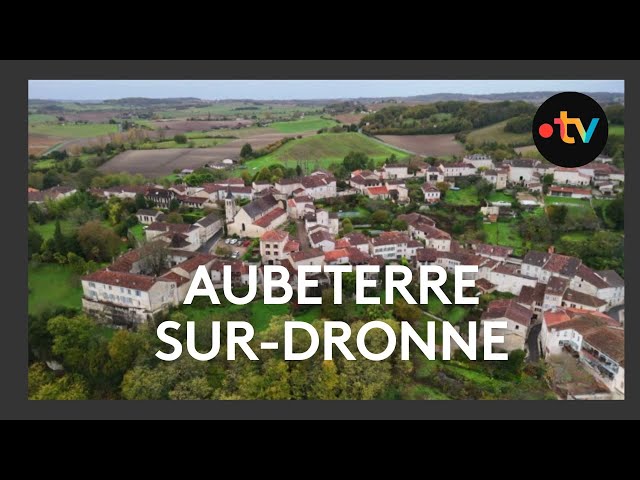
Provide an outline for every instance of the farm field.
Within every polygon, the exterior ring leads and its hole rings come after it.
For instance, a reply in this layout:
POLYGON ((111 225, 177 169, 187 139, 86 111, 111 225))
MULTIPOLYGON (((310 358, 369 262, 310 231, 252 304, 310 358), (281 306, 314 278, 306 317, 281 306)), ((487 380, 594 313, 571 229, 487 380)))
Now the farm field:
POLYGON ((28 270, 28 284, 29 288, 28 301, 28 312, 31 314, 38 314, 50 307, 64 307, 81 308, 82 289, 78 277, 67 265, 49 264, 42 264, 37 266, 29 265, 28 270))
POLYGON ((323 128, 329 128, 336 125, 335 121, 316 116, 310 116, 299 120, 282 122, 276 122, 269 125, 269 127, 283 133, 298 133, 308 131, 316 131, 323 128))
POLYGON ((529 145, 533 144, 531 132, 523 133, 517 133, 505 132, 504 128, 508 120, 506 120, 492 125, 471 131, 467 136, 467 142, 477 145, 487 142, 493 141, 508 145, 529 145))
POLYGON ((379 162, 393 154, 400 158, 407 157, 406 153, 376 141, 358 133, 345 133, 312 135, 307 137, 289 142, 271 154, 245 163, 246 167, 251 171, 258 170, 272 163, 279 162, 284 164, 301 160, 308 161, 315 168, 326 168, 332 163, 342 161, 347 154, 352 151, 362 152, 379 162))
POLYGON ((28 154, 38 156, 42 154, 51 148, 63 142, 65 140, 58 137, 54 137, 40 134, 36 135, 29 132, 28 139, 28 154))
POLYGON ((57 121, 57 117, 53 115, 45 114, 29 114, 28 117, 28 124, 31 125, 39 124, 40 123, 55 122, 57 121))
POLYGON ((232 116, 236 117, 247 116, 255 116, 260 118, 271 117, 283 117, 291 115, 295 112, 313 112, 319 110, 317 107, 303 106, 292 104, 271 104, 265 105, 258 102, 222 102, 220 103, 198 107, 175 109, 168 109, 157 112, 160 117, 168 119, 177 118, 199 117, 216 116, 232 116))
POLYGON ((463 145, 456 140, 453 135, 445 134, 443 135, 381 135, 377 137, 384 142, 399 148, 424 156, 432 156, 436 157, 457 155, 455 156, 462 156, 465 152, 463 145))
POLYGON ((337 114, 332 117, 344 124, 350 125, 351 124, 359 124, 360 120, 365 116, 365 114, 359 113, 348 113, 344 114, 337 114))
POLYGON ((203 137, 195 138, 189 138, 188 143, 180 144, 176 143, 173 139, 168 139, 163 141, 159 141, 146 143, 140 145, 140 149, 153 149, 182 148, 205 148, 212 147, 226 143, 227 143, 232 139, 210 138, 203 137), (190 147, 191 143, 194 147, 190 147))
MULTIPOLYGON (((141 150, 130 150, 117 155, 98 169, 108 173, 116 173, 125 171, 134 174, 138 173, 151 178, 169 175, 176 169, 191 168, 198 168, 209 162, 219 161, 228 158, 238 159, 241 148, 246 143, 250 143, 254 150, 264 147, 281 139, 284 135, 269 129, 237 129, 238 136, 245 134, 242 138, 230 139, 215 139, 216 141, 227 142, 206 148, 172 148, 141 150)), ((225 135, 222 130, 216 135, 225 135)))
POLYGON ((29 128, 29 133, 64 138, 84 138, 102 136, 118 132, 118 125, 112 124, 60 124, 40 123, 29 128))

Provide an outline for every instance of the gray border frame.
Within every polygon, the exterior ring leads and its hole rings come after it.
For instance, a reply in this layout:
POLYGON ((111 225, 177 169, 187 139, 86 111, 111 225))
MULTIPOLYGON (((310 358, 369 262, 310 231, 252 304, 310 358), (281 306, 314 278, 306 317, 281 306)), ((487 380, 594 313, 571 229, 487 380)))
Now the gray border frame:
MULTIPOLYGON (((100 61, 48 60, 43 61, 4 61, 0 104, 5 109, 2 133, 4 146, 5 190, 8 194, 3 203, 11 220, 10 245, 5 245, 5 277, 10 283, 10 295, 3 296, 2 335, 3 343, 0 349, 0 372, 3 386, 0 401, 0 417, 14 419, 300 419, 597 419, 617 419, 640 418, 639 355, 632 346, 632 339, 638 338, 639 325, 633 319, 637 310, 637 300, 629 286, 638 282, 638 253, 632 247, 638 239, 635 226, 631 222, 634 206, 639 204, 638 191, 627 188, 625 210, 627 218, 625 250, 626 318, 631 319, 626 325, 626 401, 560 402, 526 401, 287 401, 32 401, 26 400, 27 342, 26 310, 27 306, 26 231, 26 170, 27 122, 27 80, 33 79, 403 79, 625 79, 626 130, 634 133, 640 126, 640 61, 578 60, 532 61, 522 60, 433 60, 385 60, 295 61, 291 60, 151 61, 100 61)), ((634 182, 639 174, 634 160, 640 155, 640 136, 626 134, 626 176, 634 182)))

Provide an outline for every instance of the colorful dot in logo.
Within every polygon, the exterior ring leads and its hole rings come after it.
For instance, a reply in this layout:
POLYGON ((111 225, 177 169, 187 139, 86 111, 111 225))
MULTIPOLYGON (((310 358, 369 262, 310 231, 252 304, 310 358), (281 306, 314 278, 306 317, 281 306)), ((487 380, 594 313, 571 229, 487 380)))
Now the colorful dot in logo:
POLYGON ((546 138, 550 138, 553 133, 553 126, 548 123, 544 123, 539 126, 539 127, 538 131, 541 137, 546 138))

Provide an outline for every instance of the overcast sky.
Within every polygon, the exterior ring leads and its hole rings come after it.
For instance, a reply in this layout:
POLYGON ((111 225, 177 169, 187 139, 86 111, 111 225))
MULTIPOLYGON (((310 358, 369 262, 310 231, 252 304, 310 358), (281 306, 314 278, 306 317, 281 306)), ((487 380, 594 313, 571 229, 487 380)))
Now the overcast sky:
POLYGON ((170 97, 195 97, 203 99, 235 99, 244 98, 260 100, 376 97, 407 96, 437 93, 455 93, 478 94, 536 91, 624 92, 624 81, 619 80, 436 80, 29 80, 29 98, 68 100, 98 100, 131 97, 165 98, 170 97))

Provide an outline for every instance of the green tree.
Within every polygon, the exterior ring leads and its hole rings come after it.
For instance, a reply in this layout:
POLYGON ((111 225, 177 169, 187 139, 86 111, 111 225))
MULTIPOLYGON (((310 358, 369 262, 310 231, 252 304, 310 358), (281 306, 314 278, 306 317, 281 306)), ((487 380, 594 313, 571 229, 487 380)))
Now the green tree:
POLYGON ((168 394, 172 389, 175 382, 175 379, 170 369, 157 367, 153 369, 145 366, 138 366, 128 371, 124 376, 121 387, 123 397, 128 400, 159 400, 168 398, 168 394))
POLYGON ((613 200, 608 203, 605 208, 606 219, 612 224, 614 228, 622 230, 624 227, 624 200, 622 196, 621 196, 613 200))
POLYGON ((389 212, 386 210, 376 210, 371 216, 371 222, 376 226, 381 226, 388 223, 390 216, 389 212))
POLYGON ((171 200, 169 204, 169 210, 172 212, 177 211, 180 207, 180 203, 178 199, 175 198, 171 200))
POLYGON ((252 147, 249 143, 245 143, 242 147, 240 153, 240 157, 243 159, 248 159, 252 157, 253 155, 253 151, 252 147))
POLYGON ((441 194, 441 198, 445 198, 446 194, 450 187, 449 183, 445 182, 437 182, 436 185, 436 189, 437 187, 441 194))
POLYGON ((299 177, 303 176, 303 170, 300 164, 297 164, 296 167, 296 175, 299 177))
POLYGON ((55 252, 65 255, 67 252, 67 240, 63 233, 62 233, 60 221, 56 220, 54 233, 53 238, 53 244, 55 252))
POLYGON ((353 230, 353 225, 350 219, 349 218, 345 218, 342 222, 342 228, 343 234, 347 234, 352 232, 353 230))
POLYGON ((367 167, 369 159, 365 153, 361 152, 351 151, 344 157, 343 161, 343 165, 345 169, 349 172, 360 169, 364 169, 367 167))
POLYGON ((170 400, 201 400, 210 398, 213 390, 204 377, 198 377, 178 383, 168 394, 170 400))
POLYGON ((45 174, 43 178, 42 187, 43 189, 47 189, 59 185, 61 181, 60 175, 54 170, 50 168, 45 174))
POLYGON ((333 300, 334 294, 334 289, 325 289, 322 291, 322 295, 321 314, 322 318, 326 318, 333 321, 342 320, 345 318, 344 305, 339 304, 335 304, 333 300))
POLYGON ((405 231, 408 229, 408 225, 406 221, 404 220, 394 219, 392 223, 392 229, 395 230, 401 231, 405 231))
POLYGON ((110 261, 118 252, 120 248, 120 239, 112 230, 104 226, 99 221, 92 221, 80 227, 77 233, 78 242, 86 259, 98 261, 110 261))
POLYGON ((174 142, 178 144, 186 144, 188 140, 186 135, 182 134, 176 134, 174 137, 174 142))
POLYGON ((47 324, 48 329, 53 338, 52 349, 52 353, 62 358, 63 365, 73 371, 81 372, 89 370, 89 359, 88 352, 94 348, 98 338, 96 326, 94 322, 85 315, 78 315, 70 317, 59 315, 50 319, 47 324))
POLYGON ((135 196, 135 206, 136 210, 144 209, 148 208, 147 202, 144 195, 141 193, 137 193, 135 196))
POLYGON ((28 229, 28 259, 31 259, 32 255, 40 252, 43 243, 43 239, 41 235, 37 231, 33 229, 28 229))
POLYGON ((417 305, 410 304, 405 301, 404 298, 399 298, 394 301, 393 307, 393 311, 394 317, 400 321, 406 321, 411 323, 415 323, 424 315, 420 309, 417 305))
POLYGON ((165 221, 168 223, 177 224, 184 223, 184 220, 182 215, 176 211, 171 211, 166 217, 165 221))
POLYGON ((545 174, 542 178, 543 193, 546 195, 549 191, 551 186, 552 185, 554 180, 554 176, 553 173, 549 173, 551 174, 545 174))
POLYGON ((490 195, 494 188, 493 184, 492 184, 484 179, 481 179, 476 182, 475 186, 477 198, 481 202, 485 201, 490 195))
POLYGON ((333 361, 330 360, 326 360, 322 362, 316 377, 312 383, 311 386, 310 398, 321 400, 333 400, 337 399, 341 389, 342 380, 333 361))
POLYGON ((568 211, 568 207, 565 205, 549 205, 547 208, 547 215, 551 223, 557 227, 560 227, 564 225, 567 218, 568 211))
POLYGON ((143 352, 144 342, 140 334, 135 333, 125 330, 118 330, 110 340, 108 346, 108 353, 114 368, 119 371, 125 372, 132 367, 139 354, 143 352))
POLYGON ((37 362, 31 365, 28 371, 28 398, 31 400, 84 400, 88 399, 88 391, 86 383, 81 376, 74 374, 66 374, 60 377, 56 377, 47 367, 44 363, 37 362))

